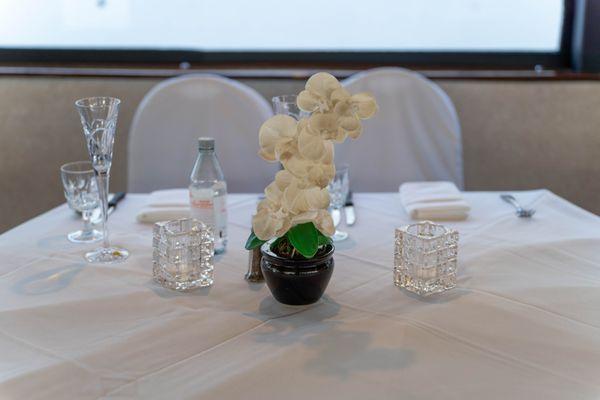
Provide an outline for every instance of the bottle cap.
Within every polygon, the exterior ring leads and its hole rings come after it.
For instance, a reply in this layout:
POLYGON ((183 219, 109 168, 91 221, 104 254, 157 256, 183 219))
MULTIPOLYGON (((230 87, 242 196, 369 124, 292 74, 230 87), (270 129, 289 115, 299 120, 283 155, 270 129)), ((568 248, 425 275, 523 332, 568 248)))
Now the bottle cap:
POLYGON ((211 137, 200 137, 198 140, 199 150, 214 150, 215 146, 215 139, 211 137))

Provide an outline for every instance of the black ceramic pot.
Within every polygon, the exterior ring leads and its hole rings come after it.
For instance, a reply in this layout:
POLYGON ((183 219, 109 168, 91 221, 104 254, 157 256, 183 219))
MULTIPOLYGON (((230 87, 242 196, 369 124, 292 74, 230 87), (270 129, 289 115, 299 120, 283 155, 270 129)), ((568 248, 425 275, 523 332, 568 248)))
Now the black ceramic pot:
POLYGON ((261 269, 268 287, 277 301, 289 305, 302 305, 311 304, 319 300, 323 294, 331 277, 334 266, 333 256, 334 250, 334 245, 329 245, 326 252, 322 255, 310 259, 296 260, 281 257, 271 251, 269 241, 261 247, 262 256, 261 269))

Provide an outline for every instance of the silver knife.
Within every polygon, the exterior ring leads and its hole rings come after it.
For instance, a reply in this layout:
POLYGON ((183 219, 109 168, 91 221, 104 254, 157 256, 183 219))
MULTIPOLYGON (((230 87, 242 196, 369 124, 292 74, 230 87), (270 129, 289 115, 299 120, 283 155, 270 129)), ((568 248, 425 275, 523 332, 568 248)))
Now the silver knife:
POLYGON ((331 214, 334 226, 335 227, 337 227, 339 225, 341 217, 341 213, 340 209, 338 209, 332 208, 330 212, 331 214))
POLYGON ((356 221, 356 217, 352 197, 352 192, 350 191, 346 199, 345 205, 344 206, 344 210, 346 221, 346 226, 350 226, 354 225, 356 221))

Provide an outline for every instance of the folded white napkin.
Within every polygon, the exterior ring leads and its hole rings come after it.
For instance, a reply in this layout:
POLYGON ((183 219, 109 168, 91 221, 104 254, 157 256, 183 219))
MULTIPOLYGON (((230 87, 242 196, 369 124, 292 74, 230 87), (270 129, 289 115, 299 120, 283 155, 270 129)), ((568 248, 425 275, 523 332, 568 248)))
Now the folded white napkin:
POLYGON ((190 212, 189 208, 177 207, 158 207, 154 208, 150 207, 146 207, 141 210, 137 215, 137 220, 142 223, 152 223, 177 219, 186 218, 190 218, 190 212))
POLYGON ((147 206, 156 207, 189 207, 189 189, 169 189, 167 190, 160 190, 152 192, 149 197, 148 201, 147 206))
POLYGON ((469 204, 464 200, 460 192, 454 183, 441 181, 439 182, 408 182, 401 185, 399 189, 400 194, 400 198, 402 205, 411 218, 421 220, 462 220, 467 218, 470 208, 469 204))
POLYGON ((138 213, 136 217, 139 222, 146 223, 151 223, 182 218, 188 218, 190 215, 189 194, 187 189, 170 189, 157 191, 151 193, 147 203, 138 213))

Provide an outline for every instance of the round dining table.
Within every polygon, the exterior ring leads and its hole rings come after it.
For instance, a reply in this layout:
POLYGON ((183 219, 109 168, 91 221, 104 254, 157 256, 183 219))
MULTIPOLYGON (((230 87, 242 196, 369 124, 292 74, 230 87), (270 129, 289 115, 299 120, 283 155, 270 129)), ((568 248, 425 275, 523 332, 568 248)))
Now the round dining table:
POLYGON ((497 192, 464 192, 472 211, 466 220, 441 222, 459 232, 457 287, 444 293, 421 298, 393 285, 394 229, 412 222, 400 204, 398 193, 354 193, 357 224, 340 227, 349 233, 349 239, 335 244, 335 270, 325 294, 315 305, 288 306, 277 303, 264 283, 247 283, 248 253, 244 248, 258 194, 230 194, 228 198, 228 250, 215 258, 214 286, 185 293, 171 291, 154 283, 152 275, 152 225, 137 222, 136 215, 148 199, 148 194, 129 194, 109 218, 111 241, 131 251, 125 263, 106 265, 88 264, 82 255, 99 244, 70 244, 65 234, 81 226, 81 219, 64 204, 0 235, 0 399, 437 399, 600 399, 600 218, 546 190, 512 192, 522 203, 537 210, 533 218, 518 218, 497 192))

